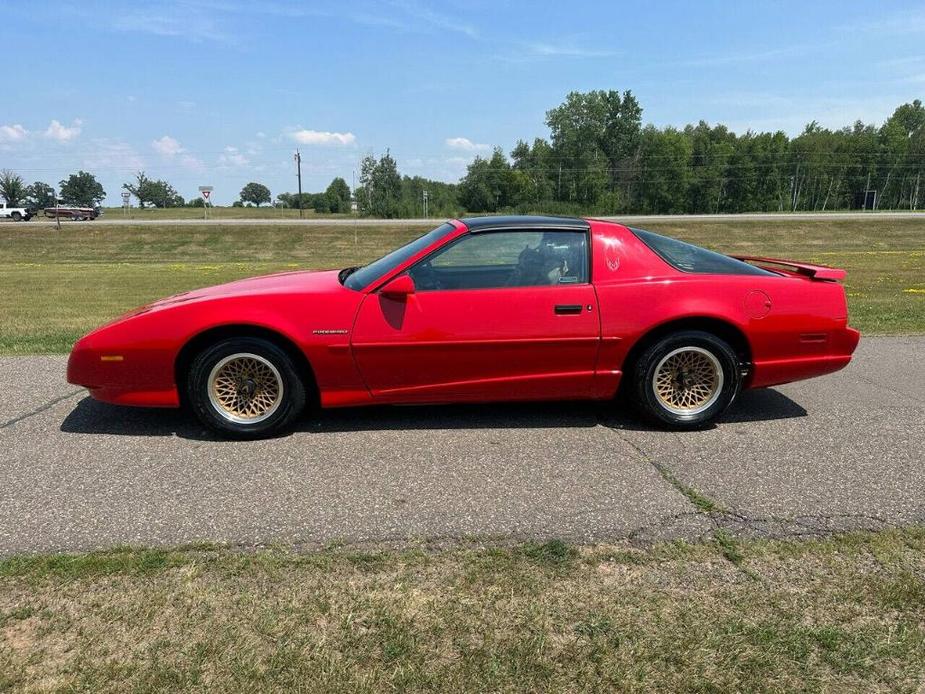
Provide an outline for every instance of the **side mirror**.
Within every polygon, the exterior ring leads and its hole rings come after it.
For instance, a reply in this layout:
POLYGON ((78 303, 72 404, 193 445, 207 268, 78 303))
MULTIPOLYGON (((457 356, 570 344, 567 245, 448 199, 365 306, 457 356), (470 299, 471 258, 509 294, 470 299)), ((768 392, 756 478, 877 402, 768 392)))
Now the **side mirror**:
POLYGON ((379 290, 382 295, 392 299, 403 299, 415 292, 415 285, 411 276, 407 274, 403 274, 394 278, 379 290))

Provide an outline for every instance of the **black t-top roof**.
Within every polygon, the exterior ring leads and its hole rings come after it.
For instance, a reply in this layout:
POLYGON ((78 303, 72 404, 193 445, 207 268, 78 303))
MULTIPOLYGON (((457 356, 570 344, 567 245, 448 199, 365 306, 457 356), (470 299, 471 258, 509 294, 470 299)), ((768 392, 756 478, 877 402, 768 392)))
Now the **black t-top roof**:
POLYGON ((566 229, 585 230, 590 227, 586 220, 578 218, 535 215, 515 215, 513 216, 488 216, 464 218, 460 220, 473 232, 495 229, 527 228, 538 229, 566 229))

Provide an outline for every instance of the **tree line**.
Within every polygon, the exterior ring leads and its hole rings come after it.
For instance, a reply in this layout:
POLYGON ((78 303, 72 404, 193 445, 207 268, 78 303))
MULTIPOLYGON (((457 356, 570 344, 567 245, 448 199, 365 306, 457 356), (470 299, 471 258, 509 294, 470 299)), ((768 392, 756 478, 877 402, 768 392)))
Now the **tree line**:
MULTIPOLYGON (((549 137, 517 142, 509 154, 496 147, 488 157, 476 156, 458 184, 402 175, 389 151, 379 158, 367 154, 360 163, 359 184, 353 192, 342 177, 335 178, 323 193, 278 193, 275 205, 315 210, 320 213, 349 213, 355 204, 359 215, 386 218, 423 216, 426 191, 428 217, 450 217, 465 213, 536 212, 571 214, 649 214, 817 211, 868 208, 917 210, 925 206, 925 109, 919 99, 899 106, 881 126, 859 122, 832 131, 812 120, 796 138, 781 131, 734 133, 724 125, 702 121, 682 127, 642 125, 642 108, 631 91, 600 90, 569 93, 563 102, 545 114, 549 137)), ((166 181, 149 179, 143 171, 121 187, 137 199, 141 207, 203 206, 199 196, 187 201, 166 181)), ((45 207, 54 204, 54 190, 44 181, 27 186, 14 171, 0 172, 0 193, 8 203, 45 207)), ((80 171, 59 182, 59 196, 66 204, 98 205, 106 193, 91 173, 80 171)), ((262 183, 250 182, 243 188, 235 205, 272 203, 271 191, 262 183)))
MULTIPOLYGON (((48 183, 37 181, 27 186, 21 176, 8 169, 2 169, 0 173, 0 195, 10 207, 32 207, 38 209, 54 206, 56 202, 55 190, 48 183)), ((57 197, 63 204, 90 207, 98 205, 105 197, 105 190, 92 174, 81 170, 60 181, 57 197)))
POLYGON ((680 128, 642 125, 642 108, 631 91, 600 91, 569 93, 563 102, 545 114, 550 137, 517 142, 509 156, 499 147, 486 157, 476 156, 458 185, 399 175, 396 161, 388 152, 379 159, 369 155, 361 161, 360 184, 354 193, 360 214, 384 218, 421 216, 423 191, 428 191, 429 214, 436 217, 485 212, 588 214, 651 214, 816 211, 868 208, 918 210, 925 204, 925 109, 919 99, 899 106, 881 126, 859 122, 832 131, 812 121, 793 139, 782 131, 734 133, 722 124, 711 125, 703 121, 680 128))
POLYGON ((811 121, 797 137, 789 138, 783 131, 736 134, 723 125, 701 122, 681 128, 642 125, 642 108, 630 91, 571 92, 563 103, 547 112, 546 121, 551 136, 517 143, 508 158, 501 149, 473 161, 459 185, 458 201, 466 210, 573 212, 596 214, 643 213, 651 214, 826 210, 858 208, 920 209, 925 201, 925 109, 919 99, 901 106, 880 126, 858 122, 833 131, 811 121))
MULTIPOLYGON (((28 186, 20 175, 10 169, 2 169, 0 173, 0 195, 9 206, 21 206, 41 209, 54 206, 57 200, 66 205, 92 207, 97 206, 106 198, 106 192, 94 175, 82 170, 59 182, 57 196, 54 187, 39 180, 28 186)), ((141 208, 204 207, 205 201, 198 196, 185 200, 168 181, 149 178, 143 170, 134 174, 134 181, 122 184, 122 188, 135 198, 141 208)), ((350 211, 350 192, 343 178, 336 178, 324 193, 306 194, 305 207, 318 211, 339 212, 350 211)), ((268 204, 272 201, 270 189, 262 183, 250 182, 243 187, 234 206, 268 204)), ((282 192, 276 199, 279 206, 296 206, 296 196, 282 192)))

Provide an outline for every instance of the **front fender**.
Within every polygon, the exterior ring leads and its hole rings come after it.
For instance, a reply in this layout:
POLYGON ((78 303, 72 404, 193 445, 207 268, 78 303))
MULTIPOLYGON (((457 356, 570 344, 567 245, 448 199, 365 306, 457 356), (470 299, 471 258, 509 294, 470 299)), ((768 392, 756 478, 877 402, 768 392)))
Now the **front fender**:
POLYGON ((307 297, 300 294, 256 297, 227 297, 165 305, 129 315, 90 333, 75 344, 68 363, 68 381, 88 388, 96 398, 120 404, 156 406, 177 406, 180 402, 176 381, 177 359, 185 346, 208 331, 233 326, 257 328, 278 335, 303 353, 311 366, 324 403, 330 394, 342 391, 360 397, 368 394, 357 371, 349 350, 349 335, 360 294, 351 292, 342 296, 355 301, 342 301, 325 297, 319 310, 308 310, 307 297), (341 332, 330 328, 339 325, 348 326, 341 332))

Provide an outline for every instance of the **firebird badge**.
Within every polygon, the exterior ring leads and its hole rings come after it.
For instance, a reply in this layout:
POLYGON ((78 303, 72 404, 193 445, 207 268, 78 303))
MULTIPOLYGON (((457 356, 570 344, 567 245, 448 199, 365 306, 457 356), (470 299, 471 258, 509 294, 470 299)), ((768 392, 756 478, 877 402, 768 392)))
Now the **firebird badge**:
POLYGON ((320 335, 336 335, 347 334, 349 330, 343 329, 320 329, 316 330, 313 330, 313 334, 320 335))

